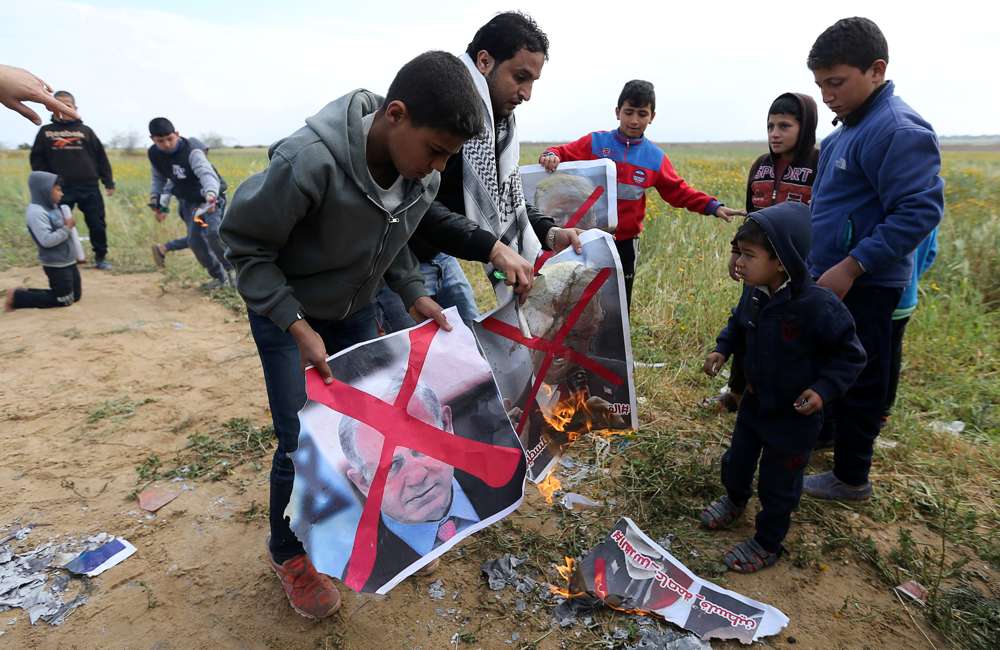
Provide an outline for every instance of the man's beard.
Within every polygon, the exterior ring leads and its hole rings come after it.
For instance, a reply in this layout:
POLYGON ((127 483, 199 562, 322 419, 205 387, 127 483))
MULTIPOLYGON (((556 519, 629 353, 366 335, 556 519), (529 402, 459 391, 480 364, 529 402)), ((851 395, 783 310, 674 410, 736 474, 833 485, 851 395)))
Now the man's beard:
POLYGON ((497 123, 506 118, 510 113, 502 104, 498 106, 495 99, 495 86, 497 67, 495 66, 491 72, 485 76, 490 96, 490 100, 493 111, 494 122, 497 123))

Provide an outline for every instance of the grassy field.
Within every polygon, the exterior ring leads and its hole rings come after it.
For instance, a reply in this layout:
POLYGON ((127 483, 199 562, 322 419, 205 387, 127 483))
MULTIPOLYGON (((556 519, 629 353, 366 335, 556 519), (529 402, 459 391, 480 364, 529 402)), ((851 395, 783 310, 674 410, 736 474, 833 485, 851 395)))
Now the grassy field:
MULTIPOLYGON (((1000 595, 995 584, 1000 567, 1000 243, 1000 152, 945 152, 947 212, 941 228, 938 261, 922 281, 920 305, 907 330, 902 386, 896 409, 882 437, 890 443, 877 449, 874 469, 875 499, 851 508, 804 500, 788 543, 792 566, 819 574, 834 560, 856 561, 887 588, 909 578, 919 580, 932 591, 923 617, 953 644, 973 648, 1000 648, 1000 595), (957 436, 934 428, 936 422, 964 421, 966 430, 957 436)), ((666 363, 666 368, 638 370, 642 430, 607 459, 601 439, 577 444, 582 459, 611 465, 612 475, 597 479, 593 490, 618 500, 616 508, 601 510, 585 523, 560 511, 560 527, 571 534, 547 537, 507 521, 484 532, 476 544, 494 556, 499 548, 541 559, 584 553, 624 513, 655 535, 669 530, 678 537, 674 547, 691 550, 691 568, 708 577, 721 577, 719 541, 698 529, 695 516, 706 501, 719 495, 718 461, 733 419, 701 410, 699 401, 720 387, 700 373, 701 364, 740 289, 724 272, 734 225, 671 208, 652 193, 637 275, 632 330, 636 360, 666 363)), ((145 205, 149 180, 146 157, 111 153, 119 193, 107 200, 110 254, 116 274, 154 270, 148 245, 182 234, 179 218, 158 225, 145 205)), ((746 170, 758 151, 754 146, 686 146, 668 149, 675 166, 690 183, 734 206, 743 205, 746 170)), ((35 265, 35 250, 23 223, 28 167, 25 152, 0 152, 0 268, 35 265)), ((233 188, 267 162, 261 149, 212 151, 212 160, 233 188)), ((169 258, 164 283, 192 284, 206 279, 189 254, 169 258)), ((525 145, 522 161, 533 163, 542 145, 525 145)), ((828 468, 832 457, 822 452, 813 460, 815 469, 828 468)), ((216 297, 238 307, 238 296, 222 291, 216 297)))

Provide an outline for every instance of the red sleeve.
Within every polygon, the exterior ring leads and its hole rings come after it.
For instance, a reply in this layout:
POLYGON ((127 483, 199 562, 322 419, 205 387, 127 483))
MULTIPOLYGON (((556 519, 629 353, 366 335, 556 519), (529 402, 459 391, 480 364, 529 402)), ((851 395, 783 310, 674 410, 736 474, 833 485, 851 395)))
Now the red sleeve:
POLYGON ((558 156, 561 162, 584 160, 593 160, 595 157, 592 152, 592 134, 588 134, 575 141, 567 144, 549 147, 545 152, 551 152, 558 156))
POLYGON ((664 201, 677 208, 685 208, 691 212, 703 213, 705 209, 714 198, 691 187, 677 174, 668 157, 664 153, 661 165, 654 183, 655 187, 664 201))

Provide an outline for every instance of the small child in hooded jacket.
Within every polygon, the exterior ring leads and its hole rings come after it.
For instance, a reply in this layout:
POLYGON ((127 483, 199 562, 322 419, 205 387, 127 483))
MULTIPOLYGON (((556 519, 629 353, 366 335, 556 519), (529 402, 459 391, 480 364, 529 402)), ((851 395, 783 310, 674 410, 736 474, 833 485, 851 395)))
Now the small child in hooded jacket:
POLYGON ((756 535, 725 553, 724 561, 733 571, 752 572, 774 564, 783 551, 783 541, 800 498, 805 467, 823 423, 823 405, 845 393, 865 365, 866 355, 855 333, 853 317, 832 292, 815 284, 807 271, 805 260, 809 253, 811 230, 808 207, 801 202, 784 202, 753 213, 738 230, 733 242, 741 251, 735 267, 744 284, 743 295, 705 362, 704 371, 713 377, 736 347, 744 347, 746 390, 740 404, 731 445, 722 458, 722 481, 727 493, 702 511, 701 522, 711 530, 726 527, 742 514, 751 495, 753 478, 759 464, 758 493, 762 508, 756 519, 756 535))

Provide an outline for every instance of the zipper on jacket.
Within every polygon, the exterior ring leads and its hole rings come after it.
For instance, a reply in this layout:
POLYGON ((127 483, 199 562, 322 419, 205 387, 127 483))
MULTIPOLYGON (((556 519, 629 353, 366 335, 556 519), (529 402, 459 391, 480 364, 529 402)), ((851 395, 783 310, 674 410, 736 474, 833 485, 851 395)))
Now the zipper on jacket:
POLYGON ((341 320, 346 319, 351 312, 351 310, 360 291, 374 276, 376 267, 379 259, 386 244, 391 224, 400 222, 398 215, 406 212, 418 202, 424 193, 421 191, 412 202, 402 208, 397 208, 395 213, 390 212, 377 202, 369 195, 365 193, 365 197, 369 200, 380 210, 385 213, 387 217, 384 230, 374 257, 372 267, 366 279, 361 283, 349 302, 348 306, 341 320))

